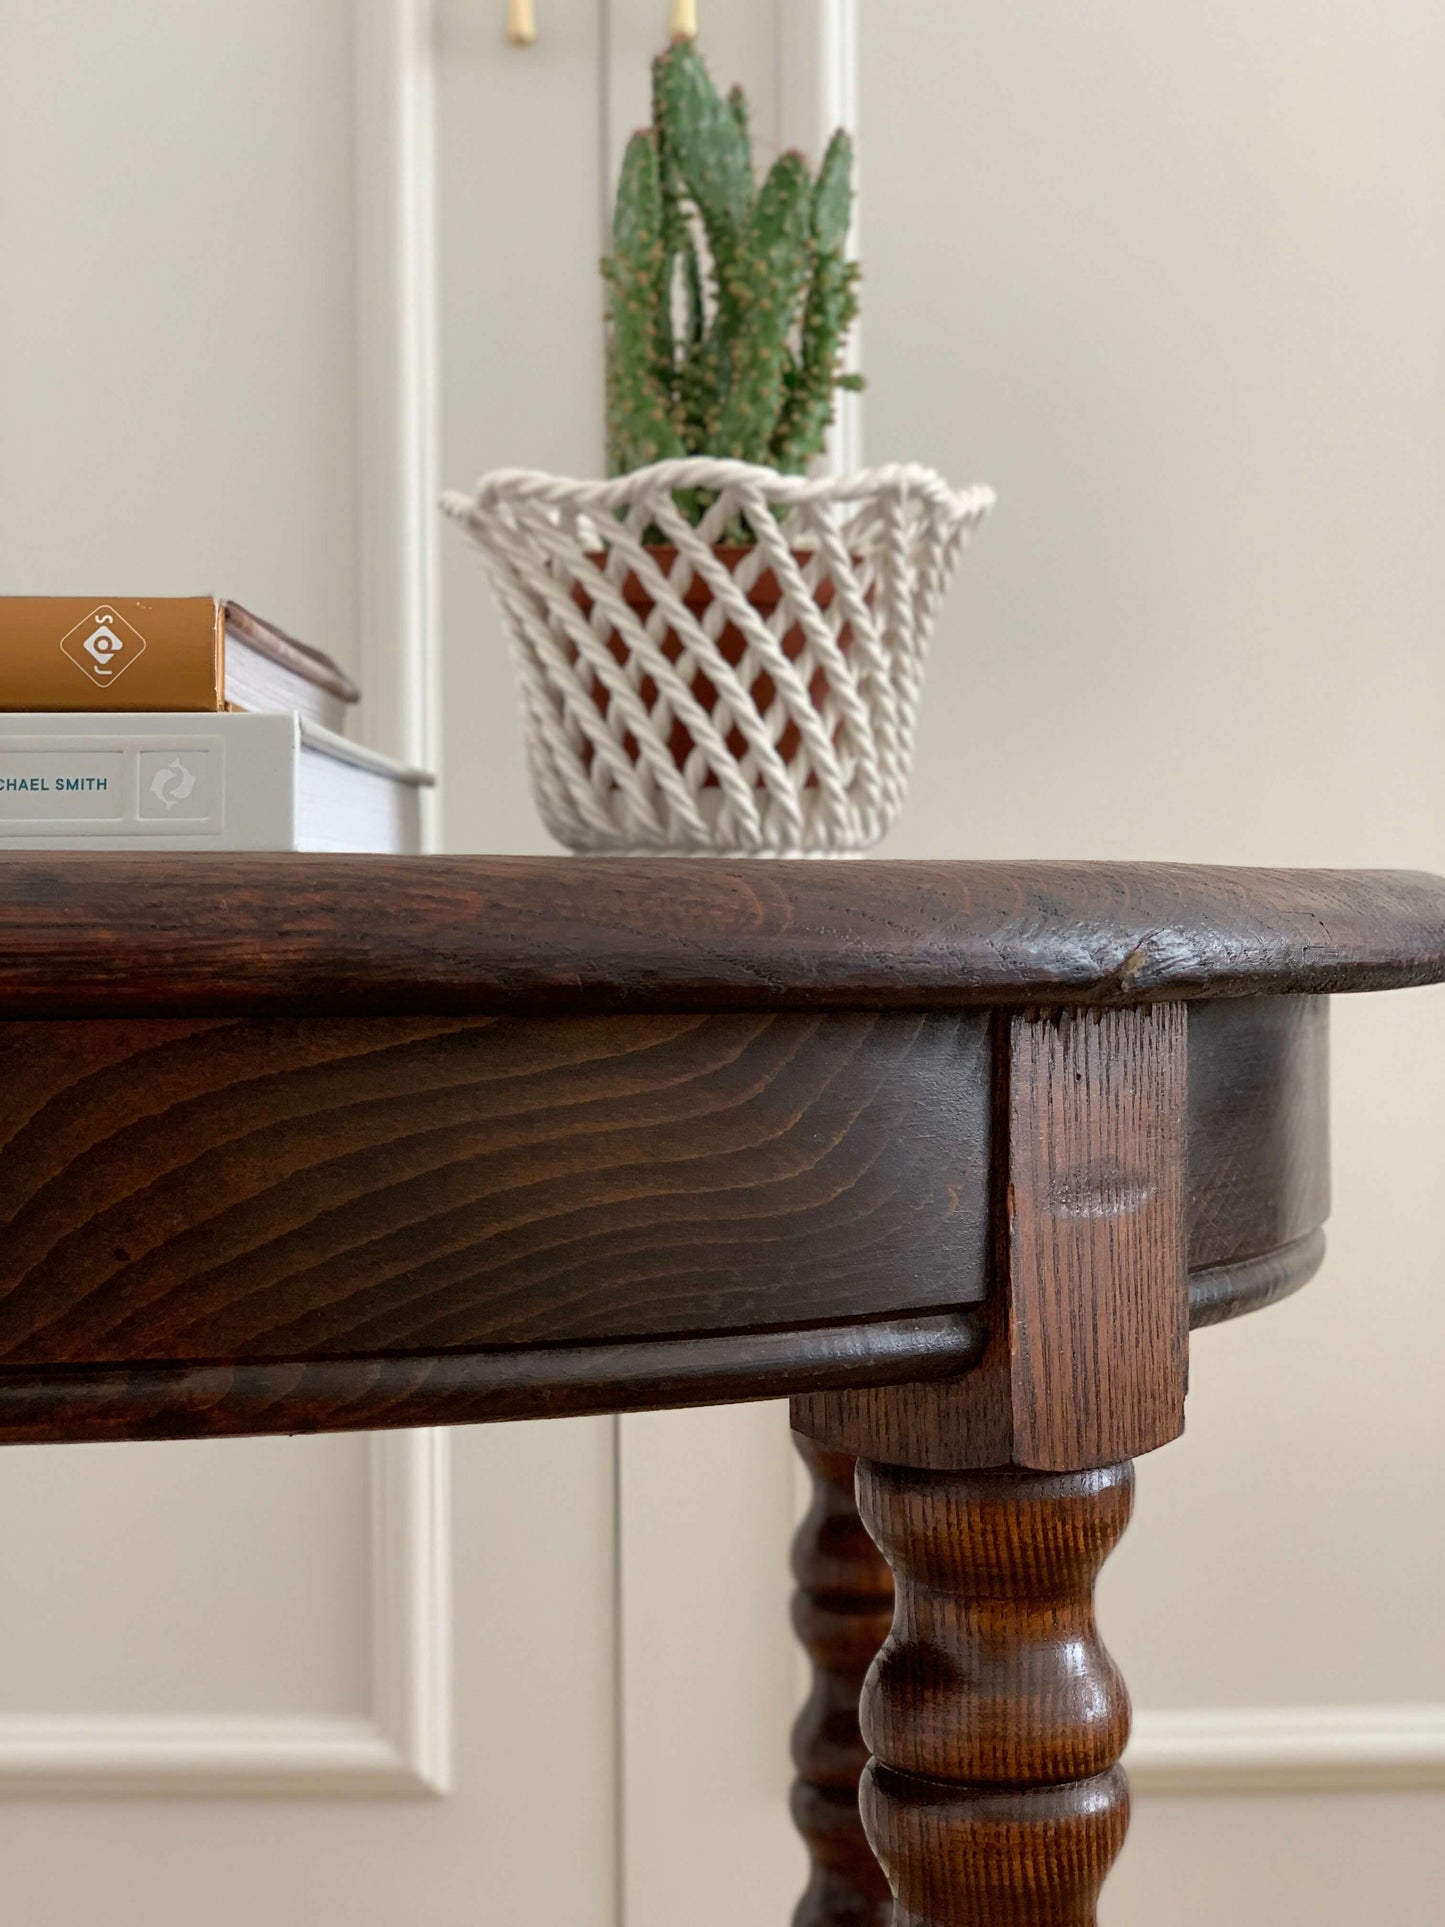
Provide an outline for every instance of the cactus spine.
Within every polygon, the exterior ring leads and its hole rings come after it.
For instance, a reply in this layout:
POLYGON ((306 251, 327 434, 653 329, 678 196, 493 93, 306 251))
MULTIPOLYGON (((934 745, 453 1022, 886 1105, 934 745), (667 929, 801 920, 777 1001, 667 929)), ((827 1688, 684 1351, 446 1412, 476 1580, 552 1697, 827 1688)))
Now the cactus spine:
POLYGON ((801 473, 823 447, 839 387, 860 385, 841 368, 846 336, 857 312, 857 267, 845 254, 852 199, 852 145, 843 129, 834 134, 815 182, 801 154, 784 153, 757 186, 745 98, 737 88, 723 100, 691 42, 677 41, 653 63, 653 125, 634 135, 626 151, 616 198, 611 254, 602 266, 607 285, 608 460, 612 474, 689 452, 731 457, 801 473))

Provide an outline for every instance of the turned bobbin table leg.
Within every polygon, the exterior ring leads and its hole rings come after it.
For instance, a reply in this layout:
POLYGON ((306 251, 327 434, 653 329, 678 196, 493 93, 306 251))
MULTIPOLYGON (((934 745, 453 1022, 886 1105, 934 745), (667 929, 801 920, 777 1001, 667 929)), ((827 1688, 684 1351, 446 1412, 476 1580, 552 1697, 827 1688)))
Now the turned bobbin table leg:
POLYGON ((794 1539, 792 1566, 797 1585, 793 1600, 793 1626, 812 1663, 812 1687, 793 1729, 793 1757, 797 1772, 790 1801, 794 1820, 810 1851, 811 1876, 793 1917, 793 1927, 887 1927, 892 1918, 891 1890, 864 1832, 858 1801, 859 1779, 869 1754, 859 1727, 859 1701, 864 1678, 890 1627, 893 1614, 893 1583, 889 1567, 862 1523, 854 1500, 854 1458, 798 1437, 797 1447, 811 1474, 813 1499, 794 1539))
POLYGON ((1133 1456, 1166 1443, 1183 1429, 1189 1305, 1181 1211, 1185 1030, 1178 1006, 1096 1012, 1011 1013, 1000 1021, 996 1047, 996 1281, 987 1305, 988 1349, 972 1374, 946 1383, 810 1394, 793 1399, 794 1428, 829 1450, 856 1454, 858 1510, 896 1577, 893 1625, 862 1690, 861 1732, 872 1753, 861 1787, 862 1819, 895 1893, 894 1927, 1093 1927, 1101 1885, 1124 1840, 1129 1800, 1120 1758, 1128 1732, 1128 1694, 1093 1625, 1093 1581, 1129 1520, 1133 1456))
POLYGON ((893 1626, 863 1693, 862 1729, 873 1755, 861 1785, 866 1831, 897 1895, 896 1927, 1086 1927, 1095 1921, 1098 1890, 1124 1839, 1128 1790, 1119 1762, 1129 1728, 1128 1699, 1121 1677, 1096 1635, 1092 1599, 1095 1575, 1128 1521, 1133 1482, 1131 1465, 1059 1476, 925 1473, 864 1461, 858 1473, 859 1509, 896 1575, 897 1605, 893 1626))

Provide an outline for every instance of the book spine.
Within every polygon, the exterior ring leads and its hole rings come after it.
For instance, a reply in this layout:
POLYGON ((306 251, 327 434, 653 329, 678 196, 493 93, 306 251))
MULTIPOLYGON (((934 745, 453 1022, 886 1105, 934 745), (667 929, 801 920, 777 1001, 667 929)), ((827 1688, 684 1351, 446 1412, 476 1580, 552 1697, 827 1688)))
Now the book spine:
POLYGON ((87 847, 273 849, 294 848, 296 736, 291 718, 218 718, 215 729, 183 718, 184 728, 46 729, 47 718, 35 717, 23 730, 0 727, 0 848, 83 848, 87 847))
POLYGON ((215 712, 224 708, 223 617, 213 598, 117 599, 0 597, 0 710, 15 712, 215 712))

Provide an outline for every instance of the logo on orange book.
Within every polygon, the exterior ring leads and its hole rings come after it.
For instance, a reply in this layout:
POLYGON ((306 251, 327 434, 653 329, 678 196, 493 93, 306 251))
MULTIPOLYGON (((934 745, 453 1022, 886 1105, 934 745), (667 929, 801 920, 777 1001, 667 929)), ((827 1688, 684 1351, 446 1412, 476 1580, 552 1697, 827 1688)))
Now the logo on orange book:
POLYGON ((109 687, 146 650, 145 640, 136 629, 108 605, 99 605, 60 640, 60 647, 64 654, 100 687, 109 687))

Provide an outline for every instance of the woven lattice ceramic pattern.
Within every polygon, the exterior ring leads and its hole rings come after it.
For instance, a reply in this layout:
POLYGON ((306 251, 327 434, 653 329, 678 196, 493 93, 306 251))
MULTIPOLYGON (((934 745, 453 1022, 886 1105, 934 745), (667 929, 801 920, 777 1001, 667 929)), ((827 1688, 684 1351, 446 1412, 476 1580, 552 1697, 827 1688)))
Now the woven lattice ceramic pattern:
POLYGON ((986 487, 956 492, 931 470, 905 465, 810 481, 731 461, 698 458, 660 463, 604 483, 510 469, 486 476, 471 495, 448 495, 444 505, 478 543, 513 640, 534 790, 547 827, 564 845, 581 852, 694 852, 753 856, 856 853, 876 845, 899 811, 908 779, 925 651, 942 593, 962 544, 994 500, 986 487))

